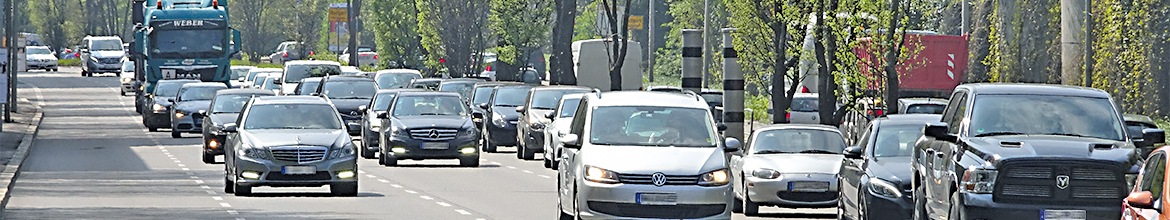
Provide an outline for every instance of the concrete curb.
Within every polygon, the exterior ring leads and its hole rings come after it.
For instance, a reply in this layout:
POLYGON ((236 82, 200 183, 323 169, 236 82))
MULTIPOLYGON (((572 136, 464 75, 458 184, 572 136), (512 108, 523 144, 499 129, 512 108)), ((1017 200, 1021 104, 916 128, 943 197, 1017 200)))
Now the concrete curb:
MULTIPOLYGON (((41 107, 37 106, 34 114, 31 119, 31 123, 20 144, 4 169, 0 174, 0 190, 3 196, 0 200, 0 220, 4 217, 5 210, 10 198, 10 193, 13 187, 13 184, 20 172, 20 168, 28 154, 31 146, 36 135, 43 118, 43 113, 41 107)), ((27 100, 21 99, 23 102, 32 103, 27 100)))

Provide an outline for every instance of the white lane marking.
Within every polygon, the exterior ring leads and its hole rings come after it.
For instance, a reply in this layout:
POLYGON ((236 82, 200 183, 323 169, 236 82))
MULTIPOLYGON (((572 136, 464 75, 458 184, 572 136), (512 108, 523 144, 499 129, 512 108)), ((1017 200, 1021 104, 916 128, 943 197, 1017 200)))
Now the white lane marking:
POLYGON ((427 200, 433 200, 433 198, 428 196, 420 196, 420 198, 427 200))
POLYGON ((178 164, 178 166, 182 167, 186 167, 185 166, 184 164, 178 164))
POLYGON ((485 220, 487 219, 481 218, 476 218, 476 220, 485 220))
POLYGON ((230 204, 226 203, 218 203, 223 207, 232 207, 230 204))
POLYGON ((161 151, 166 151, 165 147, 159 146, 158 148, 163 150, 161 151))
POLYGON ((389 181, 381 179, 376 179, 379 181, 384 183, 388 183, 389 181))
POLYGON ((366 176, 370 178, 378 178, 374 175, 371 175, 367 174, 366 176))
POLYGON ((484 161, 489 161, 486 159, 480 158, 482 159, 479 160, 484 161))
POLYGON ((512 166, 507 166, 507 168, 512 169, 516 169, 516 167, 512 166))
POLYGON ((398 188, 402 188, 402 186, 400 185, 395 184, 391 184, 392 187, 398 188))
POLYGON ((211 195, 215 195, 216 193, 214 191, 206 190, 206 194, 207 193, 211 195))
POLYGON ((358 173, 361 174, 365 174, 365 172, 361 170, 359 170, 358 173))
POLYGON ((213 196, 212 198, 215 200, 219 201, 223 200, 223 198, 218 196, 213 196))
POLYGON ((540 177, 548 179, 552 177, 545 175, 537 175, 540 177))
POLYGON ((417 194, 417 193, 416 191, 408 190, 404 190, 405 192, 413 194, 417 194))
POLYGON ((239 214, 238 211, 232 210, 228 210, 227 212, 232 215, 237 215, 239 214))
POLYGON ((173 160, 173 162, 177 163, 181 163, 181 161, 177 160, 173 160))
POLYGON ((436 204, 437 204, 444 207, 450 207, 451 205, 447 203, 443 202, 436 202, 436 204))
POLYGON ((204 189, 210 189, 210 187, 205 185, 201 185, 200 187, 204 189))
POLYGON ((463 215, 471 215, 471 213, 467 211, 463 210, 454 210, 457 212, 463 215))
POLYGON ((244 218, 236 218, 236 220, 247 220, 244 218))
POLYGON ((203 184, 204 182, 201 180, 195 180, 195 183, 199 184, 203 184))
POLYGON ((500 165, 501 163, 493 161, 492 161, 489 163, 496 165, 500 165))
POLYGON ((191 179, 198 179, 198 177, 196 176, 190 176, 191 179))
POLYGON ((534 172, 527 170, 522 170, 522 172, 531 174, 532 173, 534 172))
POLYGON ((188 168, 180 168, 185 171, 191 170, 188 168))

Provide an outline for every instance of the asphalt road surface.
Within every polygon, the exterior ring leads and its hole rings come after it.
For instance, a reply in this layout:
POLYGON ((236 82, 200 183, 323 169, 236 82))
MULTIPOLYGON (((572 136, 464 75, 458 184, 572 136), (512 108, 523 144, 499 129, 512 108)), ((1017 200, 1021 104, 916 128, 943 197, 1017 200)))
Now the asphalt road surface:
MULTIPOLYGON (((141 117, 134 113, 134 98, 119 96, 119 80, 110 73, 81 78, 79 68, 62 67, 60 72, 33 72, 19 74, 20 88, 19 95, 43 106, 44 120, 12 192, 3 217, 7 219, 82 219, 99 218, 122 219, 544 219, 557 219, 556 172, 542 167, 541 160, 527 161, 516 160, 511 148, 504 148, 502 153, 482 155, 481 167, 475 168, 459 168, 454 160, 400 161, 400 167, 384 167, 369 159, 359 160, 359 193, 357 197, 332 197, 327 186, 312 188, 256 188, 253 197, 238 197, 223 193, 223 164, 203 164, 200 159, 200 137, 196 134, 184 134, 184 138, 171 138, 168 131, 149 132, 140 124, 141 117)), ((786 219, 835 218, 833 209, 795 209, 761 208, 762 219, 786 219)), ((737 214, 733 219, 756 219, 737 214)))

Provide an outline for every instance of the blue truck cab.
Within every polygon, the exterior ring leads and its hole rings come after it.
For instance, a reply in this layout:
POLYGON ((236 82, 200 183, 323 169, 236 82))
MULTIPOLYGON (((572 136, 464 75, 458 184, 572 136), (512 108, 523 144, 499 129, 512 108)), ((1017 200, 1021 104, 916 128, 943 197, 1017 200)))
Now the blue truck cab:
POLYGON ((176 79, 192 79, 208 82, 222 82, 231 86, 230 58, 240 51, 235 42, 240 42, 239 31, 232 28, 229 21, 229 11, 224 0, 135 0, 134 17, 132 21, 135 27, 134 42, 131 47, 131 52, 136 60, 135 64, 140 73, 136 79, 143 81, 142 94, 150 94, 159 80, 176 79))

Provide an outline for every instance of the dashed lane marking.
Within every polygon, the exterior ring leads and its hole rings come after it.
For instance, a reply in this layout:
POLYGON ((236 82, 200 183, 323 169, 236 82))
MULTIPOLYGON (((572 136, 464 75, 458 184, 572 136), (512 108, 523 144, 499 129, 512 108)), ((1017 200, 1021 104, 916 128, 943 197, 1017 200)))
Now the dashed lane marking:
POLYGON ((516 169, 516 167, 514 166, 507 166, 507 168, 512 169, 516 169))
POLYGON ((220 201, 224 200, 223 199, 222 197, 216 196, 211 197, 215 200, 220 201))
POLYGON ((404 188, 400 185, 394 184, 391 184, 392 187, 399 188, 404 188))
POLYGON ((522 172, 531 174, 534 172, 527 170, 522 170, 522 172))
POLYGON ((418 192, 410 190, 403 190, 406 192, 412 194, 417 194, 418 192))
POLYGON ((230 204, 226 203, 218 203, 223 207, 232 207, 230 204))
POLYGON ((379 182, 388 183, 389 181, 381 179, 377 179, 379 182))
POLYGON ((433 200, 434 198, 427 196, 420 196, 420 198, 427 200, 433 200))
POLYGON ((548 179, 552 177, 545 175, 537 175, 540 177, 548 179))
POLYGON ((463 215, 471 215, 471 213, 467 211, 463 210, 453 210, 463 215))
POLYGON ((436 204, 437 204, 444 207, 448 207, 453 206, 449 204, 444 202, 436 202, 436 204))

